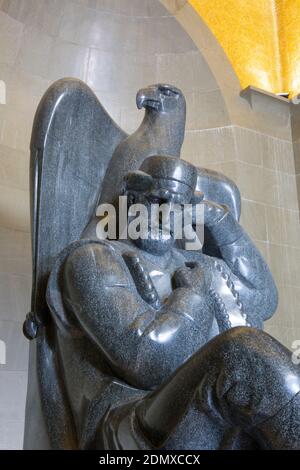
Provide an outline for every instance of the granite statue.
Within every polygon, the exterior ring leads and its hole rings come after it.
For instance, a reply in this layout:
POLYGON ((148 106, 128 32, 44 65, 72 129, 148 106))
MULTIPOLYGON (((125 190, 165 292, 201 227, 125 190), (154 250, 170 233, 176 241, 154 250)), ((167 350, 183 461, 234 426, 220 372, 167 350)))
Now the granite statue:
POLYGON ((291 361, 291 355, 285 347, 263 331, 263 322, 272 316, 277 306, 277 290, 268 267, 256 247, 239 223, 241 205, 239 190, 233 182, 221 174, 195 166, 180 159, 185 125, 185 101, 180 89, 160 83, 137 93, 137 106, 145 108, 145 117, 139 129, 129 137, 115 124, 86 85, 75 79, 63 79, 49 88, 40 104, 35 117, 31 145, 31 209, 33 260, 32 308, 24 323, 24 334, 31 340, 24 448, 32 449, 300 449, 300 368, 291 361), (204 214, 205 240, 202 250, 188 251, 174 238, 172 221, 168 238, 159 224, 159 231, 152 232, 152 219, 147 220, 145 238, 100 240, 97 236, 96 208, 100 202, 117 204, 119 195, 127 197, 127 210, 140 203, 150 210, 153 204, 201 206, 204 214))

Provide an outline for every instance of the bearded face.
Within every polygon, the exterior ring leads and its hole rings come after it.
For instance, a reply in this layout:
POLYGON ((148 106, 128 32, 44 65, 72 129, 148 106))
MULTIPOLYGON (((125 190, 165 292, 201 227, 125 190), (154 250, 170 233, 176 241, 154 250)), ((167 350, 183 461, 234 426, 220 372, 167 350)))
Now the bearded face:
POLYGON ((152 190, 144 192, 140 191, 132 192, 128 193, 128 219, 129 225, 133 223, 136 227, 138 224, 139 237, 132 237, 129 229, 129 236, 138 248, 153 254, 161 255, 167 252, 174 246, 175 242, 174 234, 175 230, 176 217, 178 214, 181 218, 176 220, 182 220, 182 206, 184 201, 180 194, 173 193, 168 190, 161 189, 159 190, 152 190), (136 218, 138 211, 138 220, 136 218))

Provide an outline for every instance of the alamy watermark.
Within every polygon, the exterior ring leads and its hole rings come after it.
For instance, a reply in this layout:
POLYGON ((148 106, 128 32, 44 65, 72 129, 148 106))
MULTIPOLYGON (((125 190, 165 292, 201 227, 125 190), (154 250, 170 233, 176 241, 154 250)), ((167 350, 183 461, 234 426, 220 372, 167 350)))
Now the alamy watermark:
POLYGON ((6 103, 6 85, 4 81, 2 80, 0 80, 0 105, 5 105, 6 103))
POLYGON ((0 365, 5 365, 6 363, 6 343, 2 340, 0 340, 0 365))
POLYGON ((292 349, 294 350, 292 354, 292 360, 293 364, 298 365, 300 364, 300 340, 295 340, 292 344, 292 349))
POLYGON ((300 102, 300 95, 296 95, 298 96, 294 96, 291 100, 292 103, 298 105, 300 102))
POLYGON ((143 205, 145 204, 133 204, 129 206, 127 196, 119 196, 118 216, 115 207, 111 204, 102 204, 98 206, 96 215, 100 218, 96 228, 97 238, 102 240, 106 239, 115 240, 117 239, 122 240, 128 239, 135 240, 140 239, 145 240, 150 238, 155 239, 167 240, 171 238, 175 240, 182 240, 186 250, 201 250, 203 245, 204 237, 204 208, 203 204, 182 204, 170 203, 143 205))

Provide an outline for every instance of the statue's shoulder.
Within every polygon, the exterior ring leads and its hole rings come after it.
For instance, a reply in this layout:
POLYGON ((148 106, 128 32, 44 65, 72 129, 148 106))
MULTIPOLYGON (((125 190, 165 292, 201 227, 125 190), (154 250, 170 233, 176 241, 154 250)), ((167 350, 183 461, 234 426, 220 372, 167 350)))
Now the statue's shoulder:
POLYGON ((96 240, 88 240, 84 239, 72 243, 61 252, 56 259, 53 268, 49 277, 46 297, 48 306, 55 322, 59 329, 74 336, 80 336, 81 332, 73 316, 66 308, 66 300, 69 295, 70 291, 80 294, 91 291, 95 294, 102 291, 108 285, 116 284, 129 285, 130 282, 127 269, 117 245, 115 245, 108 241, 96 240))
POLYGON ((97 276, 101 277, 102 283, 105 279, 112 278, 117 279, 122 278, 126 278, 127 272, 125 263, 122 257, 122 252, 117 243, 104 240, 82 240, 80 243, 71 248, 64 262, 64 271, 66 276, 70 276, 78 278, 86 279, 90 276, 97 276))
POLYGON ((88 260, 92 257, 96 256, 96 257, 100 256, 104 257, 101 260, 112 257, 118 258, 118 251, 115 246, 114 247, 110 241, 102 240, 84 239, 77 242, 70 244, 67 251, 67 256, 65 257, 65 261, 70 263, 71 262, 78 261, 82 262, 88 260))

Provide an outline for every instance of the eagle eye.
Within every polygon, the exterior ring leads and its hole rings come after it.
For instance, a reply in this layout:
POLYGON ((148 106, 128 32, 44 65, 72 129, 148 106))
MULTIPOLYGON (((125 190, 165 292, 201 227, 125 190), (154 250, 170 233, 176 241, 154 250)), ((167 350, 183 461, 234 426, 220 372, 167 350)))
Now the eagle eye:
POLYGON ((163 95, 168 96, 174 96, 178 94, 175 91, 168 87, 160 87, 160 91, 163 95))

